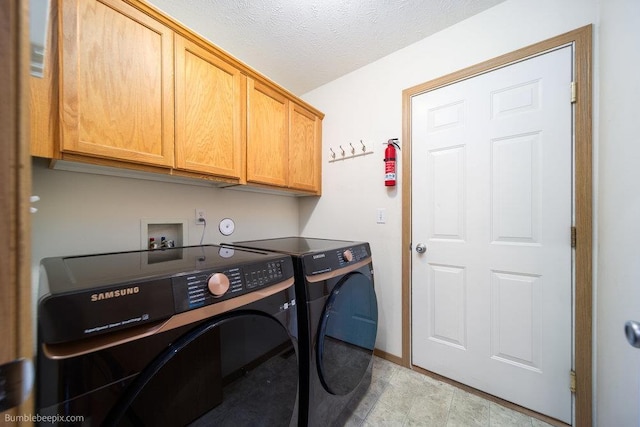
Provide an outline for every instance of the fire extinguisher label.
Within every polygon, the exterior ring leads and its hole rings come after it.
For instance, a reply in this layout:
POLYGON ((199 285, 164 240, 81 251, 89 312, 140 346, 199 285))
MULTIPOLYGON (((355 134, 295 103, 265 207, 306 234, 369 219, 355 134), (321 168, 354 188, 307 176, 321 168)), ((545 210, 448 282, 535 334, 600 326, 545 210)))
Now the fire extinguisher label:
POLYGON ((385 162, 385 179, 388 180, 396 180, 395 162, 391 161, 387 161, 389 162, 385 162))
POLYGON ((395 163, 393 162, 385 162, 385 173, 391 173, 395 174, 395 163))

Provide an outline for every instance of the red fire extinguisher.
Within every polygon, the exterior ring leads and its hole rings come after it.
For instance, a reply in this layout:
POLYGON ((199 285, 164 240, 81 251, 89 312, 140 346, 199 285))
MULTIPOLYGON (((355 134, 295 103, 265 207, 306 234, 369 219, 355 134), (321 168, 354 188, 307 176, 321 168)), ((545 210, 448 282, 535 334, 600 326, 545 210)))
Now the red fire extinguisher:
POLYGON ((385 186, 395 186, 397 178, 396 167, 396 146, 400 150, 398 143, 398 138, 394 138, 387 141, 387 147, 385 150, 385 156, 384 160, 385 166, 385 186))

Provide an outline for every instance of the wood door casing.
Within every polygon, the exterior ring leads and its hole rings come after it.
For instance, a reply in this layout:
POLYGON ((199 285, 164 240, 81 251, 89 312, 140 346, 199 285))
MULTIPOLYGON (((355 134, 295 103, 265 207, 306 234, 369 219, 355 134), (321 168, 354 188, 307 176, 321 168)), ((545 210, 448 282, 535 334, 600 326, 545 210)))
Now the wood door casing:
POLYGON ((245 104, 242 95, 245 78, 240 71, 193 42, 176 35, 175 40, 175 67, 176 79, 175 83, 176 123, 175 144, 176 168, 241 179, 242 175, 242 162, 244 143, 243 120, 245 104))
POLYGON ((288 166, 289 162, 288 155, 288 101, 286 97, 258 81, 248 78, 247 85, 247 181, 257 183, 274 185, 282 187, 286 187, 288 183, 288 166))
POLYGON ((58 35, 61 54, 61 150, 70 152, 162 166, 173 166, 174 105, 173 100, 173 31, 132 6, 113 0, 63 0, 60 12, 61 30, 58 35))
MULTIPOLYGON (((27 2, 19 0, 4 0, 0 4, 0 97, 3 101, 0 105, 0 131, 3 137, 3 154, 0 158, 0 211, 0 230, 5 242, 0 248, 0 271, 2 275, 0 289, 0 365, 18 358, 33 359, 34 344, 32 331, 31 296, 31 273, 29 199, 31 188, 31 160, 29 154, 29 76, 29 47, 27 2)), ((2 417, 26 414, 33 414, 33 402, 31 398, 20 406, 3 413, 2 417)), ((30 425, 25 419, 14 424, 30 425)))

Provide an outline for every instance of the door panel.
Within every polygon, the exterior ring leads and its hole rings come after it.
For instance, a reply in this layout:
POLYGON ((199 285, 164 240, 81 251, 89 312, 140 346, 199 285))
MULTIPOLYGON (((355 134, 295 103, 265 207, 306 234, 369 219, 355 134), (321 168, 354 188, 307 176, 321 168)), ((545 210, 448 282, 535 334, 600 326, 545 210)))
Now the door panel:
POLYGON ((540 133, 536 132, 532 134, 509 136, 492 142, 492 204, 491 208, 492 226, 492 242, 537 243, 540 230, 539 217, 538 213, 540 208, 539 187, 540 172, 539 168, 540 146, 540 133))
POLYGON ((571 369, 571 321, 572 251, 570 245, 570 230, 572 223, 572 109, 569 96, 572 68, 572 48, 567 47, 416 96, 412 100, 412 242, 426 244, 426 254, 412 254, 413 364, 563 421, 571 422, 571 394, 569 390, 569 373, 571 369))
POLYGON ((540 276, 535 276, 491 271, 491 345, 491 357, 495 360, 534 370, 541 373, 540 367, 541 345, 541 297, 542 285, 540 276))
POLYGON ((466 290, 465 269, 460 267, 431 264, 429 270, 431 285, 428 308, 431 314, 429 323, 431 327, 430 337, 433 341, 459 348, 465 349, 467 344, 466 323, 466 290))
POLYGON ((432 189, 431 210, 433 214, 431 219, 432 238, 464 241, 465 207, 465 168, 464 164, 465 158, 465 146, 455 146, 430 152, 428 156, 428 167, 430 171, 429 185, 432 189))

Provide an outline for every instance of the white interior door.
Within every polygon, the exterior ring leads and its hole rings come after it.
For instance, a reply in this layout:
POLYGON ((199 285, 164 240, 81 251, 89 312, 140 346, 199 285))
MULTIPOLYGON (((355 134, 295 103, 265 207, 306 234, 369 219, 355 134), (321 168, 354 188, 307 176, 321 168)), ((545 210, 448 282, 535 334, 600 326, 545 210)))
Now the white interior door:
POLYGON ((416 96, 412 100, 412 272, 412 364, 568 423, 571 419, 570 371, 572 367, 572 255, 571 243, 572 209, 572 109, 570 97, 572 74, 572 47, 567 47, 416 96), (422 254, 415 250, 420 242, 427 248, 422 254))

